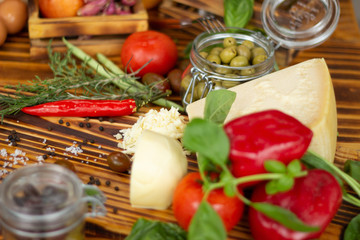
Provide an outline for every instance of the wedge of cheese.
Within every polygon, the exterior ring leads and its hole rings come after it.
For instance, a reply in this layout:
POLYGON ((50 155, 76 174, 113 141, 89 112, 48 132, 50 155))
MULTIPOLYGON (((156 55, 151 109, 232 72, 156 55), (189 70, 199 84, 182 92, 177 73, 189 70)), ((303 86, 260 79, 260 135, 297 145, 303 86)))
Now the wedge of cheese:
MULTIPOLYGON (((267 75, 257 79, 237 86, 229 89, 237 93, 236 98, 225 121, 225 122, 244 115, 255 112, 268 109, 276 109, 284 112, 296 118, 313 131, 314 135, 309 149, 315 152, 330 162, 333 162, 336 148, 337 132, 337 118, 336 105, 334 91, 329 71, 324 59, 312 59, 267 75)), ((196 117, 203 117, 205 102, 205 98, 188 105, 186 109, 190 120, 196 117)))

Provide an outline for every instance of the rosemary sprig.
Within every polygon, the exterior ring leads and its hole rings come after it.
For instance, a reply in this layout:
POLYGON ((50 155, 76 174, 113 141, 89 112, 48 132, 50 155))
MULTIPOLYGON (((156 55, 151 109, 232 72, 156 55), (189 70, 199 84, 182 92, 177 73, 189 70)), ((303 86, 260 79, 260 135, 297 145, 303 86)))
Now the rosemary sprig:
POLYGON ((2 119, 7 115, 16 114, 24 107, 36 105, 43 103, 67 99, 115 99, 120 100, 129 98, 133 98, 139 107, 149 102, 155 101, 165 96, 165 94, 150 86, 144 86, 140 90, 134 83, 135 76, 132 74, 118 74, 111 72, 104 68, 103 71, 108 72, 108 77, 104 77, 104 74, 100 74, 96 71, 88 66, 86 60, 80 63, 74 58, 71 49, 64 54, 52 51, 49 43, 48 52, 50 62, 49 65, 53 73, 53 78, 47 79, 41 79, 37 76, 27 84, 9 85, 4 87, 17 90, 12 94, 0 95, 0 115, 2 119), (115 83, 123 83, 125 87, 121 88, 115 83))

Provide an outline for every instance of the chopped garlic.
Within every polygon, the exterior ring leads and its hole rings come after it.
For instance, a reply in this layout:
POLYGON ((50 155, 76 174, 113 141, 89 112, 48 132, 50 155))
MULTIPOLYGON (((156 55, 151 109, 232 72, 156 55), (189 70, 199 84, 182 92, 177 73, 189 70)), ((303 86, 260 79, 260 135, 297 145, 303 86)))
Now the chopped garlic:
MULTIPOLYGON (((120 130, 123 140, 122 142, 118 144, 118 147, 125 149, 124 153, 131 154, 135 153, 135 146, 136 142, 142 133, 145 129, 165 135, 175 139, 181 139, 183 135, 185 125, 184 117, 180 115, 180 114, 176 108, 173 107, 169 110, 163 108, 158 111, 152 109, 147 113, 139 118, 132 128, 120 130)), ((118 134, 114 136, 118 139, 121 139, 118 134)))

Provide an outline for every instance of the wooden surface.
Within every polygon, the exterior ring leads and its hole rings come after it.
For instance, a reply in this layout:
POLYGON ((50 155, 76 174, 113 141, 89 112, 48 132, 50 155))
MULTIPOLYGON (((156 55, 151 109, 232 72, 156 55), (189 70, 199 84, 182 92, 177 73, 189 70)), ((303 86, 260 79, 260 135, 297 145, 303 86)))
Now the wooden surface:
MULTIPOLYGON (((118 141, 112 136, 121 129, 131 127, 142 114, 149 109, 143 108, 140 112, 132 116, 113 118, 114 122, 107 118, 100 122, 97 118, 90 119, 91 128, 81 128, 77 125, 85 118, 63 118, 64 122, 69 122, 70 126, 58 123, 59 117, 37 117, 26 115, 21 113, 16 116, 5 117, 4 124, 0 125, 0 149, 6 149, 8 153, 13 153, 17 149, 21 149, 29 159, 28 164, 37 163, 36 157, 47 153, 46 147, 51 147, 55 149, 55 156, 46 160, 48 162, 67 158, 75 164, 78 175, 84 183, 88 182, 90 176, 98 177, 103 184, 99 187, 106 195, 108 199, 106 205, 108 212, 107 216, 88 220, 86 235, 88 239, 123 239, 129 232, 132 225, 138 217, 170 221, 174 221, 171 209, 163 211, 133 209, 129 204, 129 174, 116 174, 107 167, 106 156, 110 152, 118 150, 117 145, 118 141), (82 144, 84 152, 76 156, 66 152, 65 148, 71 146, 74 142, 82 143, 84 139, 94 140, 94 143, 82 144), (16 130, 21 140, 16 147, 8 145, 7 137, 12 130, 16 130), (111 180, 111 186, 105 186, 105 180, 111 180), (105 130, 100 132, 98 126, 103 126, 105 130), (117 214, 113 213, 114 206, 118 209, 117 214), (119 191, 115 191, 114 186, 119 186, 119 191)), ((322 56, 326 61, 329 67, 335 89, 338 114, 339 132, 335 162, 339 167, 348 159, 359 160, 360 152, 360 34, 354 18, 351 0, 341 0, 341 15, 339 25, 336 31, 330 39, 320 46, 313 49, 299 52, 297 56, 290 64, 294 64, 309 59, 322 56)), ((15 84, 33 79, 36 75, 42 78, 52 77, 46 60, 35 61, 30 56, 30 44, 27 32, 25 32, 15 36, 9 36, 6 43, 0 49, 0 92, 5 93, 10 92, 2 87, 7 84, 15 84)), ((342 232, 351 218, 360 213, 360 209, 344 202, 337 214, 321 238, 329 240, 341 239, 342 232)), ((192 40, 196 31, 191 29, 165 30, 177 41, 179 52, 183 50, 188 42, 192 40)), ((252 239, 246 217, 229 234, 229 239, 252 239)), ((189 159, 189 170, 196 170, 196 163, 194 159, 189 159)), ((5 168, 10 171, 23 166, 21 163, 15 166, 5 168)), ((117 56, 110 57, 114 62, 119 63, 121 59, 117 56)), ((0 156, 0 166, 9 159, 0 156)))

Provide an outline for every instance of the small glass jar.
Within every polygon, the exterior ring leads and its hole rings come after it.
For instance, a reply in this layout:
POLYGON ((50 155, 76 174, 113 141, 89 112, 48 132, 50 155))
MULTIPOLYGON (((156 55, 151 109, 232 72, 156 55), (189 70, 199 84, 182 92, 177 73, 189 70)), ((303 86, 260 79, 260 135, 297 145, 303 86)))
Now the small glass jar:
POLYGON ((213 90, 232 87, 242 83, 265 75, 273 71, 275 61, 273 44, 259 32, 240 28, 226 28, 225 32, 212 33, 204 32, 197 36, 193 43, 190 58, 191 68, 188 68, 188 72, 184 74, 186 76, 182 79, 181 90, 181 94, 184 106, 207 95, 207 93, 213 90), (253 43, 255 47, 261 48, 265 51, 267 58, 258 64, 241 67, 234 67, 215 63, 208 60, 201 55, 202 52, 210 48, 223 45, 223 39, 230 37, 235 38, 237 46, 241 45, 244 41, 249 41, 253 43))
POLYGON ((289 49, 303 49, 312 48, 324 42, 334 31, 337 26, 340 15, 340 8, 338 0, 264 0, 262 5, 261 20, 265 31, 272 40, 279 46, 289 49))
POLYGON ((23 167, 14 171, 13 173, 6 177, 0 187, 0 223, 4 240, 10 240, 19 239, 23 240, 44 239, 50 240, 61 239, 63 240, 84 239, 84 233, 85 217, 89 216, 106 215, 106 210, 103 204, 105 197, 96 187, 83 184, 73 172, 61 166, 54 164, 45 164, 43 165, 35 165, 23 167), (89 191, 90 187, 92 192, 97 194, 90 196, 86 196, 84 191, 89 191), (92 207, 90 210, 88 206, 92 207))
MULTIPOLYGON (((181 92, 182 102, 185 107, 190 103, 206 96, 210 91, 222 88, 228 88, 260 77, 273 71, 275 60, 275 51, 287 49, 295 51, 314 47, 324 42, 334 31, 338 23, 340 13, 340 9, 338 0, 264 0, 262 4, 261 20, 267 36, 265 38, 261 33, 243 29, 226 28, 226 31, 217 33, 210 33, 204 32, 195 38, 190 55, 191 67, 188 71, 184 73, 181 85, 181 92), (221 43, 223 39, 230 36, 235 38, 238 43, 249 40, 266 51, 268 58, 262 63, 244 67, 236 68, 213 63, 207 60, 199 54, 203 50, 221 43), (240 73, 244 72, 248 74, 225 74, 230 71, 240 73), (223 74, 219 74, 218 68, 222 69, 223 74)), ((280 65, 285 66, 282 62, 280 65)))

